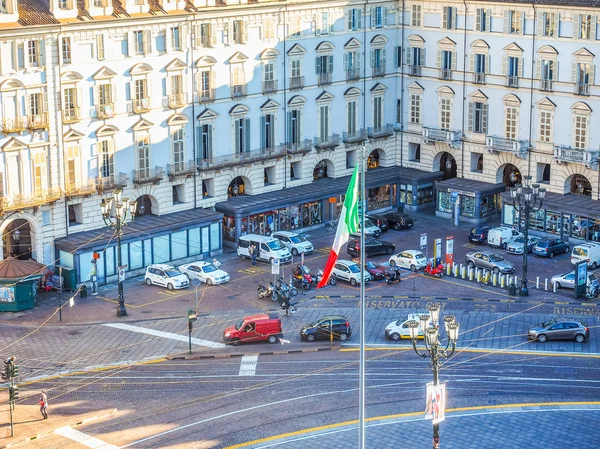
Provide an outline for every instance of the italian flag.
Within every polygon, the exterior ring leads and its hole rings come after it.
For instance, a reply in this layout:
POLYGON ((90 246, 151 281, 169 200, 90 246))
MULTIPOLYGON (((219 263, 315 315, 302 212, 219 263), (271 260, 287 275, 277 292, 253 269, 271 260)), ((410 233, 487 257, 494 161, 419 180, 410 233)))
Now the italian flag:
POLYGON ((359 204, 358 179, 358 164, 357 164, 352 175, 346 194, 343 206, 339 220, 333 245, 325 267, 323 277, 316 288, 321 288, 327 284, 334 266, 338 258, 342 246, 348 242, 350 234, 358 231, 359 227, 359 215, 358 208, 359 204))

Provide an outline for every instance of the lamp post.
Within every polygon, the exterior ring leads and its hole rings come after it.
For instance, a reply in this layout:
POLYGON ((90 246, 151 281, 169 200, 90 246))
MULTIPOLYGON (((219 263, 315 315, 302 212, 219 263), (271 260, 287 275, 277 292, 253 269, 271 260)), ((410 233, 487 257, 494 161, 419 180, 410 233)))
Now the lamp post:
MULTIPOLYGON (((460 326, 452 315, 446 315, 443 319, 447 336, 447 342, 444 348, 440 343, 439 338, 439 330, 440 308, 439 304, 428 305, 429 315, 420 315, 420 323, 416 321, 410 321, 407 323, 414 350, 420 357, 431 359, 431 364, 433 375, 433 384, 436 388, 439 384, 439 380, 438 376, 439 370, 440 360, 449 358, 454 354, 460 326), (417 346, 417 339, 421 328, 424 335, 424 348, 419 349, 417 346)), ((439 426, 439 422, 434 422, 433 427, 433 449, 439 449, 440 445, 439 426)))
POLYGON ((115 228, 117 237, 118 247, 117 261, 119 274, 118 285, 118 291, 119 299, 117 313, 117 317, 122 317, 127 316, 124 300, 123 289, 123 279, 119 271, 123 269, 122 262, 121 238, 123 234, 122 228, 130 224, 134 221, 137 208, 137 203, 127 198, 122 198, 122 190, 114 190, 113 197, 107 200, 102 199, 100 206, 101 206, 102 217, 106 225, 115 228), (111 215, 114 203, 114 216, 111 215))
POLYGON ((542 207, 546 189, 540 188, 539 184, 531 184, 531 176, 524 177, 524 185, 518 184, 510 189, 514 211, 519 211, 519 218, 525 217, 524 233, 523 265, 521 283, 520 296, 528 296, 527 278, 528 262, 528 241, 529 221, 530 213, 539 211, 542 207))

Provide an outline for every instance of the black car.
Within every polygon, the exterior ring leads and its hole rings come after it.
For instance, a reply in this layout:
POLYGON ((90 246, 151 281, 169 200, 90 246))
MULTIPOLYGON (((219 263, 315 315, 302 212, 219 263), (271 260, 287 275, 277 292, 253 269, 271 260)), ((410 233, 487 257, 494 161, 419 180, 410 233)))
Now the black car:
POLYGON ((403 213, 397 212, 388 212, 382 216, 387 219, 389 228, 396 230, 405 229, 412 227, 414 223, 412 219, 409 215, 403 213))
POLYGON ((371 214, 364 216, 368 219, 379 228, 381 232, 385 232, 387 231, 389 227, 387 219, 382 215, 377 215, 379 214, 374 215, 371 214))
POLYGON ((310 324, 305 326, 301 329, 300 336, 302 340, 311 342, 318 339, 324 339, 328 340, 332 337, 343 341, 347 340, 352 334, 351 327, 349 320, 347 317, 339 315, 334 315, 332 316, 326 316, 310 324))
POLYGON ((468 242, 487 243, 488 233, 492 226, 485 226, 483 227, 476 227, 471 229, 468 235, 468 242))
POLYGON ((559 239, 546 238, 537 242, 533 248, 533 254, 540 256, 548 257, 552 258, 556 255, 563 253, 569 253, 569 244, 559 239))
MULTIPOLYGON (((371 257, 377 255, 392 255, 395 251, 395 245, 391 242, 379 240, 374 238, 366 237, 365 236, 366 257, 371 257)), ((360 253, 360 236, 352 233, 347 245, 347 254, 352 257, 357 257, 360 253)))

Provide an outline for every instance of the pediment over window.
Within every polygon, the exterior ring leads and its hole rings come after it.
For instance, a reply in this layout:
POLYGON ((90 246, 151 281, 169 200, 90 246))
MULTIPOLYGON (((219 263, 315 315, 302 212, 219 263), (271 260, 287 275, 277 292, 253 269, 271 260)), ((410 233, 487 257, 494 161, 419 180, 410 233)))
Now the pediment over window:
POLYGON ((289 107, 290 106, 303 105, 307 102, 306 98, 300 95, 295 95, 295 96, 291 98, 288 102, 289 107))
POLYGON ((5 92, 17 90, 23 88, 24 88, 24 86, 19 80, 13 79, 7 79, 0 84, 0 90, 1 92, 5 92))
POLYGON ((27 145, 19 140, 13 137, 6 143, 6 144, 1 147, 2 151, 6 152, 10 151, 14 151, 21 150, 27 148, 27 145))
POLYGON ((165 68, 166 72, 173 71, 181 71, 187 68, 186 64, 182 61, 180 59, 176 58, 168 64, 165 68))
POLYGON ((83 76, 76 72, 72 71, 67 71, 61 75, 61 81, 63 84, 76 83, 82 80, 83 80, 83 76))
POLYGON ((574 56, 582 58, 593 58, 595 55, 585 48, 582 48, 573 53, 573 57, 574 56))
POLYGON ((351 87, 344 92, 344 97, 357 97, 361 95, 362 93, 359 89, 355 87, 351 87))
POLYGON ((199 120, 214 119, 216 118, 220 115, 211 109, 207 108, 206 108, 198 114, 197 119, 199 120))
POLYGON ((306 49, 299 44, 294 44, 287 53, 289 57, 290 56, 303 55, 306 53, 306 49))
POLYGON ((371 45, 385 45, 388 41, 387 37, 386 37, 383 35, 380 34, 375 36, 370 40, 371 45))
POLYGON ((273 100, 270 99, 268 100, 260 106, 261 111, 262 110, 271 109, 275 109, 280 107, 280 104, 277 102, 273 100))
POLYGON ((439 47, 450 49, 454 49, 457 43, 447 37, 445 37, 437 42, 439 47))
POLYGON ((348 50, 352 50, 361 48, 361 43, 358 39, 354 38, 349 39, 344 46, 345 49, 348 50))
POLYGON ((92 78, 95 80, 98 80, 111 79, 117 75, 116 72, 112 71, 112 70, 105 66, 104 66, 94 74, 92 78))
POLYGON ((417 91, 424 91, 424 88, 417 82, 413 82, 408 87, 407 86, 408 90, 417 91))
POLYGON ((409 46, 416 47, 424 46, 425 42, 425 40, 419 35, 413 34, 407 38, 407 40, 409 44, 409 46))
POLYGON ((480 39, 475 41, 471 44, 471 48, 475 50, 484 51, 489 51, 489 45, 483 40, 480 39))
POLYGON ((384 93, 387 89, 387 87, 381 83, 378 83, 370 89, 370 92, 375 94, 376 93, 384 93))
POLYGON ((550 109, 554 109, 556 108, 556 104, 553 102, 547 97, 544 98, 536 103, 536 104, 538 107, 539 108, 550 109))
POLYGON ((144 119, 140 119, 139 121, 134 124, 131 128, 134 131, 140 131, 147 130, 153 127, 155 125, 154 124, 144 119))
POLYGON ((514 42, 511 43, 503 48, 504 51, 509 52, 515 52, 522 53, 523 51, 523 49, 518 45, 514 42))
POLYGON ((151 66, 147 64, 143 63, 141 63, 134 65, 130 70, 130 74, 131 76, 140 75, 144 75, 149 73, 153 70, 151 66))
POLYGON ((315 50, 318 52, 328 52, 334 50, 335 46, 330 42, 329 41, 325 41, 318 44, 315 50))
POLYGON ((440 95, 455 95, 455 93, 453 89, 448 86, 440 86, 442 87, 438 88, 437 93, 440 95))
POLYGON ((230 109, 229 114, 231 115, 248 113, 250 110, 248 106, 242 104, 238 104, 236 105, 230 109))
POLYGON ((248 60, 248 57, 244 54, 243 53, 238 51, 227 60, 230 64, 242 63, 248 60))
POLYGON ((63 136, 63 141, 77 141, 85 137, 86 136, 82 133, 73 129, 69 129, 63 136))
POLYGON ((170 126, 177 126, 187 124, 189 120, 187 116, 182 114, 173 114, 173 115, 169 117, 166 121, 167 125, 170 126))
POLYGON ((200 68, 201 67, 208 67, 212 66, 217 63, 216 59, 210 56, 203 56, 198 59, 196 63, 196 67, 200 68))
POLYGON ((115 127, 111 125, 104 125, 97 129, 96 131, 96 135, 98 138, 103 137, 112 136, 118 132, 118 128, 115 127))
POLYGON ((502 100, 505 104, 518 106, 519 105, 521 104, 521 101, 516 95, 512 94, 507 94, 509 95, 505 95, 502 100))
POLYGON ((571 108, 572 111, 577 114, 589 114, 593 111, 592 110, 588 104, 584 102, 576 102, 571 108))
POLYGON ((273 48, 268 48, 263 51, 260 55, 260 59, 273 59, 279 56, 280 55, 279 51, 273 48))
POLYGON ((328 101, 333 99, 334 97, 335 96, 326 91, 323 91, 316 99, 316 101, 328 101))
POLYGON ((549 45, 545 45, 538 50, 538 54, 543 55, 556 57, 558 54, 557 50, 553 47, 549 45))
POLYGON ((470 95, 469 94, 469 98, 473 101, 486 101, 489 99, 488 98, 482 91, 478 89, 470 95))

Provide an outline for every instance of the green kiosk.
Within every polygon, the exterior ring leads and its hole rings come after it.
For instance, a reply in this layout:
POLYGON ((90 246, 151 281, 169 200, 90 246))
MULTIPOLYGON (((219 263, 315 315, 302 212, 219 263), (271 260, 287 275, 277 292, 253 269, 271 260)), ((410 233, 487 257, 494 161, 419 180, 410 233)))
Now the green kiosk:
POLYGON ((33 260, 20 260, 8 257, 0 262, 0 312, 15 312, 33 308, 35 305, 39 279, 48 267, 33 260))

